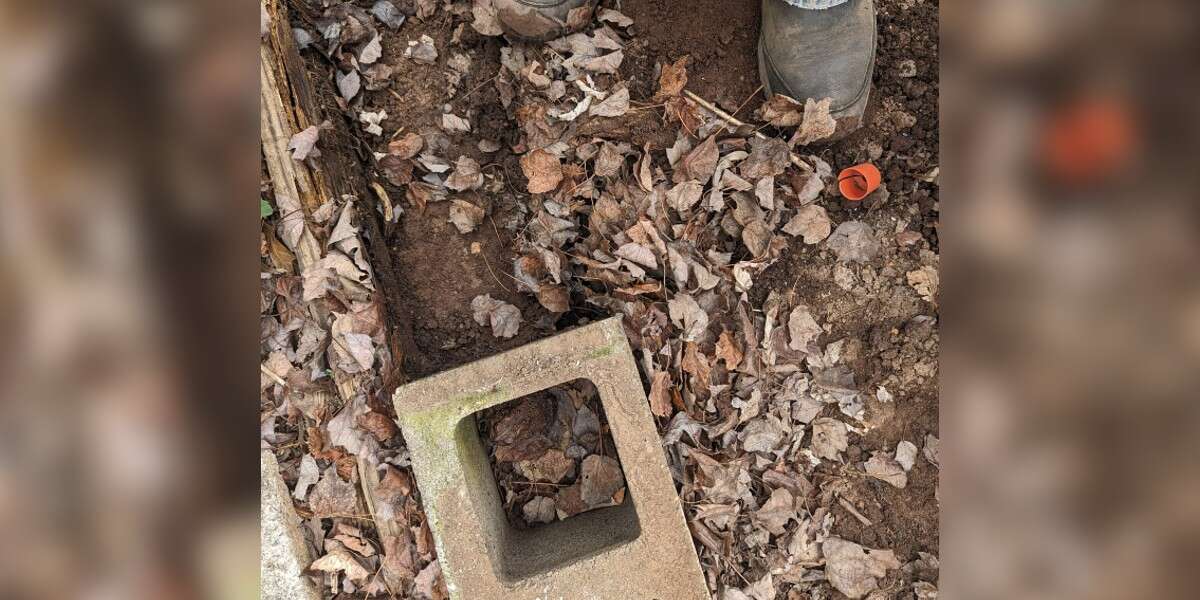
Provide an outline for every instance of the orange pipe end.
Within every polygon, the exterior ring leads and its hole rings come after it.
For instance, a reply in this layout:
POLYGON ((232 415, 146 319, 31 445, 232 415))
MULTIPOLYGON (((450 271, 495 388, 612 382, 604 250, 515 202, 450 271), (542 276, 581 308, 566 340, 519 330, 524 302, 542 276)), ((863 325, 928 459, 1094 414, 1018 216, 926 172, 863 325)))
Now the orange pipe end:
POLYGON ((860 201, 876 190, 881 182, 881 174, 875 166, 869 163, 863 163, 842 170, 838 176, 838 188, 843 197, 852 201, 860 201))

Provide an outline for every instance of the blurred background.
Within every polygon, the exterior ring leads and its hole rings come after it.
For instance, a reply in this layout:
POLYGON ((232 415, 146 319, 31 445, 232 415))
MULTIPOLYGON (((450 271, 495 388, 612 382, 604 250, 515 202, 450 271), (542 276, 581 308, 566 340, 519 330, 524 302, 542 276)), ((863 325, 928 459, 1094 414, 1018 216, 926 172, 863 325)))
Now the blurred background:
POLYGON ((258 9, 246 2, 193 3, 177 1, 119 2, 115 1, 0 2, 0 399, 0 598, 258 597, 257 422, 258 154, 257 57, 258 9))
MULTIPOLYGON (((52 1, 0 3, 0 533, 0 596, 8 598, 257 597, 257 292, 258 264, 257 19, 254 3, 52 1)), ((1193 596, 1189 567, 1200 558, 1200 281, 1197 195, 1199 11, 1195 2, 1161 0, 962 0, 942 5, 942 248, 943 252, 942 593, 945 598, 1169 598, 1193 596)))
POLYGON ((1200 216, 1197 90, 1200 7, 1196 2, 1091 0, 993 0, 942 4, 942 225, 939 231, 943 255, 942 520, 942 594, 949 598, 1182 598, 1196 595, 1188 567, 1200 559, 1200 359, 1200 216))

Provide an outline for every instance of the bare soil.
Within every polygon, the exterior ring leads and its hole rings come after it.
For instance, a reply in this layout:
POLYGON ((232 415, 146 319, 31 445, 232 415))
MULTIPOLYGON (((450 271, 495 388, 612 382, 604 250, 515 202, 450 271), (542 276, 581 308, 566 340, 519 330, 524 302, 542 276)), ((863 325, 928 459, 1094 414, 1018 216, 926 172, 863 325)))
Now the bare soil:
POLYGON ((628 51, 635 67, 654 66, 655 62, 670 62, 689 55, 689 89, 741 118, 753 111, 761 102, 756 50, 760 24, 761 0, 627 0, 621 4, 621 9, 634 20, 633 30, 637 40, 628 51))

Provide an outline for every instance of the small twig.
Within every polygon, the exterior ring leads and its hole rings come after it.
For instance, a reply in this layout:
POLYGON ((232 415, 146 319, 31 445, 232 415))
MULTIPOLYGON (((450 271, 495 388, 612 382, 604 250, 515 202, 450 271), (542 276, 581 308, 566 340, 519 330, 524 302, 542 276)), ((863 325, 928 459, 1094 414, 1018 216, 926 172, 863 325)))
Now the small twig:
POLYGON ((260 368, 261 372, 265 374, 278 384, 278 385, 286 387, 286 381, 281 377, 270 369, 264 364, 260 364, 260 368))
POLYGON ((370 184, 378 197, 383 204, 384 212, 383 212, 385 220, 389 224, 393 223, 394 219, 394 210, 390 197, 384 188, 376 181, 371 181, 370 184))
POLYGON ((750 95, 744 100, 732 114, 732 116, 736 116, 739 111, 743 108, 762 90, 764 86, 760 84, 760 86, 750 95))
POLYGON ((840 497, 838 499, 839 504, 864 525, 869 527, 873 525, 872 521, 863 515, 848 501, 844 498, 840 497))
MULTIPOLYGON (((747 124, 700 97, 689 90, 684 90, 683 94, 687 97, 715 115, 738 129, 749 126, 747 124)), ((798 156, 789 151, 789 157, 792 164, 808 172, 815 171, 812 167, 798 156)), ((760 139, 766 140, 769 137, 759 131, 755 130, 752 135, 760 139)))

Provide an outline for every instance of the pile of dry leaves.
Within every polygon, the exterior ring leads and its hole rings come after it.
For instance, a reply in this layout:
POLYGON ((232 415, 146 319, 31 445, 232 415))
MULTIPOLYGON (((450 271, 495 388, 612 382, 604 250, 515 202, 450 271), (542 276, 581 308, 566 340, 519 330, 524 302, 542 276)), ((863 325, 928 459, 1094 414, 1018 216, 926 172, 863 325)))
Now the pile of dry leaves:
POLYGON ((493 466, 495 477, 510 523, 521 529, 567 518, 593 509, 622 504, 625 497, 624 477, 594 383, 581 379, 554 387, 477 414, 481 437, 485 442, 493 466))
MULTIPOLYGON (((919 598, 937 597, 933 581, 938 559, 930 554, 904 565, 891 550, 866 548, 832 534, 835 518, 863 517, 841 496, 851 479, 869 477, 900 489, 921 457, 937 468, 937 438, 908 441, 867 457, 847 455, 851 440, 868 432, 895 401, 885 384, 868 390, 847 364, 862 351, 858 340, 833 337, 827 313, 776 289, 755 302, 756 279, 790 246, 800 244, 820 255, 841 289, 859 296, 893 294, 910 304, 936 300, 937 255, 923 250, 919 262, 893 260, 901 250, 903 223, 884 231, 864 218, 834 222, 825 206, 833 199, 830 165, 802 150, 834 132, 828 101, 799 104, 778 96, 763 106, 761 120, 795 131, 782 138, 747 135, 681 95, 687 81, 686 61, 661 65, 656 96, 635 102, 619 75, 632 21, 614 9, 601 8, 582 17, 583 31, 544 43, 508 42, 499 53, 503 67, 491 83, 521 138, 513 147, 525 181, 512 181, 467 156, 444 155, 449 136, 471 136, 471 114, 443 113, 440 130, 392 135, 371 110, 360 112, 360 126, 388 183, 405 189, 406 218, 420 218, 430 203, 450 202, 450 220, 463 234, 475 230, 490 213, 490 195, 517 194, 523 211, 500 227, 521 233, 522 247, 508 274, 548 312, 622 315, 713 594, 728 600, 827 597, 830 587, 851 598, 889 597, 902 588, 919 598), (647 109, 659 112, 676 139, 668 148, 634 147, 606 124, 647 109)), ((395 426, 371 394, 390 365, 363 250, 356 246, 355 202, 323 209, 324 221, 306 222, 295 207, 280 206, 265 232, 268 259, 263 281, 264 441, 277 449, 304 444, 294 494, 322 556, 313 567, 341 592, 439 598, 437 564, 395 426), (375 510, 405 525, 375 541, 365 534, 360 479, 363 466, 380 474, 375 510), (306 234, 325 241, 321 262, 296 274, 287 256, 306 234), (362 391, 346 406, 331 405, 329 392, 341 377, 356 379, 362 391)), ((481 432, 493 455, 501 496, 517 526, 543 523, 623 500, 622 475, 586 381, 576 382, 480 416, 481 432)), ((326 10, 323 31, 296 34, 334 58, 341 97, 351 109, 362 86, 387 85, 388 71, 379 51, 379 28, 407 27, 443 8, 482 36, 500 34, 489 0, 447 2, 417 1, 410 20, 388 0, 380 0, 369 9, 341 3, 326 10)), ((498 338, 515 336, 524 320, 517 306, 481 295, 466 309, 498 338)), ((402 60, 437 61, 432 41, 415 34, 402 60)), ((293 139, 297 161, 314 156, 315 129, 293 139)), ((445 60, 449 83, 471 59, 445 60)), ((476 146, 485 154, 501 148, 496 140, 479 139, 476 146)), ((382 207, 386 219, 400 219, 402 206, 382 207)))

